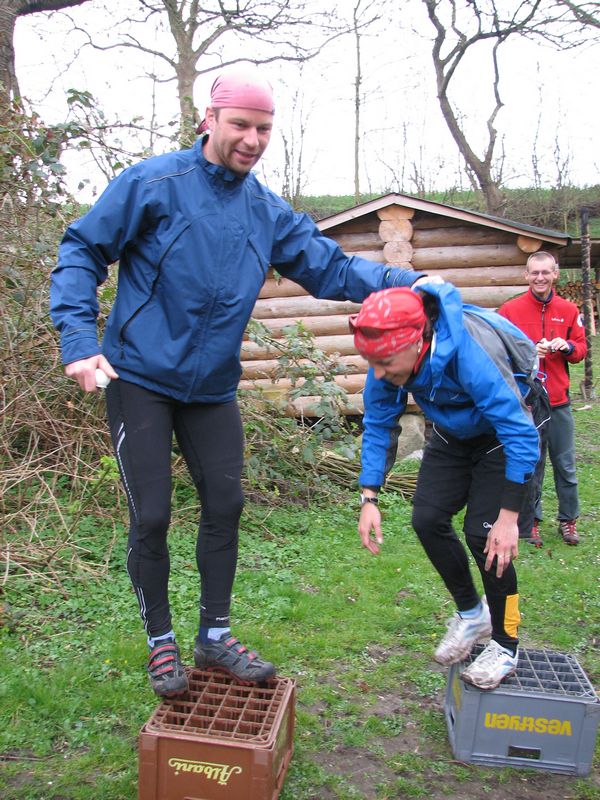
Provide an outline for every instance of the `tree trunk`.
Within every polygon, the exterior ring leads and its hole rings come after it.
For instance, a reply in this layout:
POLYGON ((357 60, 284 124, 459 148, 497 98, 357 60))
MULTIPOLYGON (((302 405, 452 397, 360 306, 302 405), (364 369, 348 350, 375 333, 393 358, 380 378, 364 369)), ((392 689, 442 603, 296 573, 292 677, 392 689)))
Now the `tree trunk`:
POLYGON ((17 78, 15 69, 14 36, 15 25, 18 14, 16 3, 5 0, 0 0, 0 103, 4 109, 12 99, 20 96, 17 78))
POLYGON ((439 14, 441 10, 439 0, 423 0, 428 12, 429 17, 436 30, 436 35, 432 49, 432 59, 435 70, 439 105, 446 124, 467 166, 467 170, 474 175, 485 198, 488 214, 501 215, 506 204, 506 200, 500 188, 499 181, 493 179, 492 166, 497 133, 493 123, 503 105, 499 95, 499 76, 497 58, 497 49, 506 37, 499 34, 495 36, 493 51, 493 85, 494 107, 487 120, 488 139, 485 148, 484 156, 480 159, 471 146, 450 101, 449 88, 453 76, 463 57, 471 46, 481 38, 489 35, 481 33, 469 39, 453 25, 452 32, 458 35, 458 40, 445 56, 442 51, 447 44, 449 33, 439 14))
POLYGON ((27 0, 0 0, 0 104, 4 105, 21 97, 16 74, 14 43, 14 31, 17 18, 34 13, 46 11, 57 11, 69 7, 81 5, 89 0, 42 0, 27 2, 27 0))
POLYGON ((177 78, 181 125, 180 132, 180 143, 183 148, 192 146, 196 139, 196 130, 200 121, 197 115, 193 98, 193 88, 197 73, 195 65, 196 57, 192 50, 184 54, 180 53, 176 70, 177 78))
POLYGON ((355 106, 354 154, 354 193, 355 203, 359 205, 360 199, 360 122, 361 100, 361 86, 362 82, 361 61, 360 36, 358 24, 357 14, 360 2, 354 7, 353 18, 355 40, 356 62, 355 87, 355 96, 354 100, 355 106))

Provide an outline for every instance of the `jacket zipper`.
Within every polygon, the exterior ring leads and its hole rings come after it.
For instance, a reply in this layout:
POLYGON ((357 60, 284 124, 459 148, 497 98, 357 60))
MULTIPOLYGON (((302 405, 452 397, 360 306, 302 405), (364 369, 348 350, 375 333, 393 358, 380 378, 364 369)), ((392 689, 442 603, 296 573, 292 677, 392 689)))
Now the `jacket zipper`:
POLYGON ((138 307, 135 311, 124 323, 119 332, 119 342, 121 358, 124 358, 125 335, 129 326, 150 302, 154 296, 155 288, 160 276, 163 262, 173 245, 189 228, 191 224, 187 223, 183 228, 173 239, 166 248, 161 257, 157 265, 156 273, 152 281, 149 295, 142 305, 138 307))

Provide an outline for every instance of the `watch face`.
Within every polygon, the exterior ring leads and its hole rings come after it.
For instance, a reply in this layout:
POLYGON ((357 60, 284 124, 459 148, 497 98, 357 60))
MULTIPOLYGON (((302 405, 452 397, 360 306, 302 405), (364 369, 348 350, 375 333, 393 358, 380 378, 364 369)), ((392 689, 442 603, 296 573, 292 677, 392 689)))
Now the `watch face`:
POLYGON ((369 497, 363 494, 360 495, 361 505, 363 505, 367 503, 372 503, 376 505, 378 504, 378 499, 375 497, 369 497))

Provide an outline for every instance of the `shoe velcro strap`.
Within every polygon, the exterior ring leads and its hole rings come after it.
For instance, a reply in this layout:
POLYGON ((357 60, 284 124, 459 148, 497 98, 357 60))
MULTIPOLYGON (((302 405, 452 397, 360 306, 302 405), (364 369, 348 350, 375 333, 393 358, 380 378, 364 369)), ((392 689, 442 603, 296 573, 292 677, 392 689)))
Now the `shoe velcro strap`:
POLYGON ((172 663, 176 660, 174 655, 168 655, 157 659, 153 657, 150 661, 150 665, 152 669, 164 665, 162 664, 172 663))
POLYGON ((166 644, 154 648, 149 655, 148 662, 149 666, 159 665, 166 662, 175 660, 177 655, 176 645, 172 644, 166 644))
POLYGON ((162 667, 158 668, 154 667, 151 670, 153 677, 157 677, 160 675, 171 672, 174 672, 174 667, 171 665, 162 667))
POLYGON ((236 637, 232 637, 225 642, 226 647, 231 648, 235 648, 236 652, 240 654, 245 653, 247 649, 236 637), (239 645, 239 647, 235 647, 234 645, 239 645))
POLYGON ((150 657, 153 657, 155 654, 159 654, 163 652, 170 651, 175 654, 176 650, 176 645, 172 643, 167 643, 169 644, 160 645, 154 648, 150 653, 150 657))

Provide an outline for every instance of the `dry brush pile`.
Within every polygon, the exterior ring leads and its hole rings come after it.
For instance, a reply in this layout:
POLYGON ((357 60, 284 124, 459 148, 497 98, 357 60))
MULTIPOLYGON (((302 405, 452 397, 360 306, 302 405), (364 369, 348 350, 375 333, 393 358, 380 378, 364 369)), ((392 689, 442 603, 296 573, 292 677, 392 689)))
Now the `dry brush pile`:
MULTIPOLYGON (((0 589, 15 574, 44 582, 49 589, 65 593, 64 578, 99 574, 105 570, 117 537, 124 537, 127 514, 112 453, 101 395, 84 395, 63 373, 56 334, 48 313, 49 277, 55 262, 59 240, 69 220, 81 212, 63 193, 60 178, 60 146, 55 133, 18 109, 0 111, 0 355, 1 361, 0 426, 0 589)), ((323 456, 324 448, 346 446, 350 455, 356 434, 339 412, 343 399, 332 393, 324 404, 329 410, 322 419, 294 420, 282 413, 286 403, 276 404, 251 391, 240 397, 246 436, 246 496, 261 503, 308 502, 313 498, 339 500, 345 490, 355 492, 358 469, 357 460, 338 455, 323 456)), ((199 509, 187 473, 174 447, 174 522, 195 526, 199 509)), ((325 358, 308 340, 303 350, 295 336, 295 346, 282 355, 282 369, 299 379, 308 360, 325 358)), ((114 283, 108 282, 99 293, 102 320, 114 295, 114 283)), ((407 476, 405 481, 394 477, 389 488, 411 493, 413 477, 407 476)), ((331 375, 337 368, 332 358, 331 375)))
POLYGON ((108 440, 103 431, 99 404, 77 396, 62 374, 57 342, 48 314, 49 275, 55 260, 57 244, 73 210, 61 187, 60 140, 57 131, 44 127, 36 118, 15 107, 3 110, 0 125, 0 333, 1 340, 0 449, 1 466, 0 479, 0 549, 1 559, 0 586, 15 572, 43 579, 60 589, 62 577, 76 564, 86 565, 86 543, 77 537, 77 520, 88 509, 100 518, 103 508, 93 500, 102 477, 98 462, 99 455, 108 452, 108 440))

